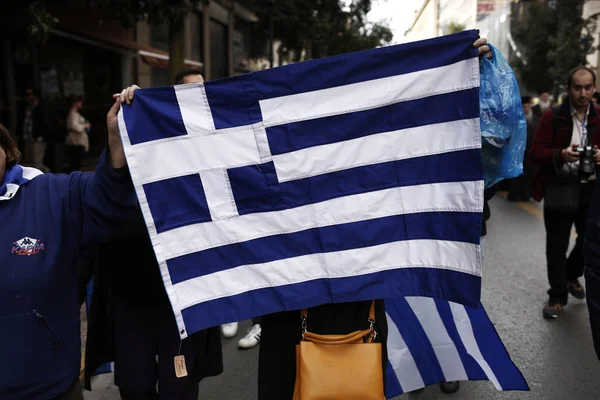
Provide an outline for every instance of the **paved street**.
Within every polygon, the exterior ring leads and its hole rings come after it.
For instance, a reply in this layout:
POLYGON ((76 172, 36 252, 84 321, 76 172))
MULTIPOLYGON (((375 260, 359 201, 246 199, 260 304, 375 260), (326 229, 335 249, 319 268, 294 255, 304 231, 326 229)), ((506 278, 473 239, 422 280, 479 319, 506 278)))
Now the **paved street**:
MULTIPOLYGON (((450 396, 442 394, 437 387, 430 387, 420 394, 403 395, 399 399, 441 399, 448 398, 478 400, 486 399, 560 400, 569 398, 587 400, 600 399, 600 363, 596 358, 592 345, 585 303, 571 298, 565 311, 557 321, 542 320, 541 309, 546 298, 546 280, 544 246, 544 229, 541 217, 541 210, 537 204, 516 204, 507 202, 501 195, 492 200, 492 217, 489 224, 485 253, 483 292, 483 302, 500 335, 513 358, 524 374, 531 388, 531 392, 497 392, 490 382, 465 382, 458 393, 450 396)), ((238 350, 236 340, 224 340, 225 374, 202 382, 200 400, 251 400, 256 398, 256 372, 258 349, 246 351, 238 350)), ((112 375, 103 375, 94 381, 95 390, 85 394, 86 400, 107 400, 118 399, 118 394, 112 385, 112 375)), ((247 321, 241 325, 237 339, 249 325, 247 321)))

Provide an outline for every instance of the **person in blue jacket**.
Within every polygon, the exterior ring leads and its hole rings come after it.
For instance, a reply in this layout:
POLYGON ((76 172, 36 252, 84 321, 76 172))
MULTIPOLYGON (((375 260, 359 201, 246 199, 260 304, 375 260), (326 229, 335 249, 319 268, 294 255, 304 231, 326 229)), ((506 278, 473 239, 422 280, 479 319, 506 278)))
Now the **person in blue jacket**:
POLYGON ((21 167, 18 163, 20 155, 16 144, 6 130, 0 130, 0 400, 62 400, 83 399, 79 378, 81 358, 80 325, 77 279, 77 264, 82 248, 112 236, 126 216, 135 209, 136 201, 132 182, 126 167, 126 160, 118 129, 117 113, 122 103, 130 104, 137 86, 132 86, 113 96, 115 101, 107 115, 108 135, 108 148, 102 153, 95 173, 45 174, 32 168, 21 167))

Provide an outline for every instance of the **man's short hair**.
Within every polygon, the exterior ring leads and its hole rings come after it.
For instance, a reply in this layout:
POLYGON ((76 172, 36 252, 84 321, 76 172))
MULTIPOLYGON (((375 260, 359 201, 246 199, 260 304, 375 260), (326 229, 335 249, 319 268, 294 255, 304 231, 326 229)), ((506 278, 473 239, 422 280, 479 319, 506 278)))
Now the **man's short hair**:
POLYGON ((32 86, 28 86, 30 87, 26 87, 25 91, 26 93, 29 89, 31 91, 32 95, 39 98, 40 94, 40 90, 36 87, 32 86))
POLYGON ((596 85, 596 74, 593 69, 583 66, 578 66, 570 71, 568 75, 567 81, 567 85, 568 89, 571 86, 574 74, 578 72, 583 70, 588 72, 592 75, 593 79, 593 84, 596 85))
POLYGON ((6 154, 6 168, 10 168, 16 164, 20 161, 21 155, 19 151, 16 143, 5 127, 0 123, 0 148, 2 148, 6 154))
POLYGON ((526 95, 521 97, 522 104, 531 103, 532 99, 532 97, 528 95, 526 95))
POLYGON ((186 69, 181 71, 176 75, 175 80, 175 84, 183 84, 184 82, 184 78, 189 75, 201 75, 202 73, 200 70, 196 69, 186 69))

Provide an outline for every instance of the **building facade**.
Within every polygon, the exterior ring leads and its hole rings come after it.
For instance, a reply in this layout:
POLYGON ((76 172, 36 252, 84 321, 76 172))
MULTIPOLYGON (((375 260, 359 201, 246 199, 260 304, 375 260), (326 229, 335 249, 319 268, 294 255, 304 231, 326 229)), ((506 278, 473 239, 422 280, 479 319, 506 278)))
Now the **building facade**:
MULTIPOLYGON (((22 30, 14 29, 7 32, 2 41, 3 61, 0 65, 0 121, 14 134, 19 136, 17 116, 21 98, 25 89, 31 87, 40 88, 43 104, 48 108, 49 124, 60 124, 62 115, 66 113, 64 100, 72 95, 82 95, 85 99, 83 114, 93 124, 89 139, 96 150, 103 147, 106 133, 105 116, 112 102, 111 95, 123 87, 136 83, 143 88, 170 85, 168 66, 169 59, 168 46, 168 25, 150 25, 145 22, 138 22, 133 28, 126 28, 119 22, 102 20, 101 16, 89 8, 86 3, 79 0, 57 1, 49 0, 48 11, 60 21, 51 30, 47 41, 43 45, 35 41, 22 30)), ((217 79, 250 71, 249 52, 249 26, 258 20, 253 13, 232 0, 204 0, 198 9, 188 13, 184 21, 185 43, 185 66, 201 70, 206 79, 217 79)))

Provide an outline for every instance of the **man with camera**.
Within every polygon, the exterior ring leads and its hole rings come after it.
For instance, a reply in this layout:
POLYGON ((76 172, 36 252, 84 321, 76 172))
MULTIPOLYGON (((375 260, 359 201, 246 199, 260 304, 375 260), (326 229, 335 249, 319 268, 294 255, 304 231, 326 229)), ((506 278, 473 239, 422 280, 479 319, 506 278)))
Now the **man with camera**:
POLYGON ((591 100, 596 88, 596 76, 593 70, 582 66, 574 69, 569 73, 566 85, 568 99, 559 106, 545 111, 540 121, 530 152, 531 159, 538 166, 534 179, 533 198, 538 201, 544 199, 544 221, 546 229, 546 250, 548 279, 550 285, 548 302, 543 309, 543 317, 556 319, 567 303, 569 293, 576 298, 585 299, 585 291, 578 279, 584 272, 583 249, 587 212, 596 175, 596 165, 600 164, 600 152, 596 149, 600 142, 600 135, 596 132, 600 121, 598 113, 591 100), (567 258, 572 224, 576 227, 577 237, 575 246, 567 258))

